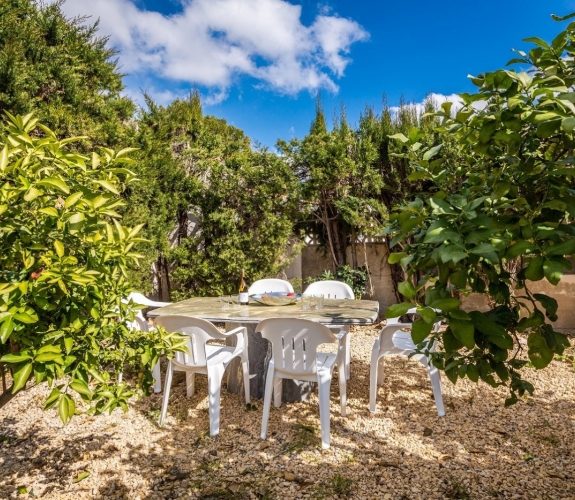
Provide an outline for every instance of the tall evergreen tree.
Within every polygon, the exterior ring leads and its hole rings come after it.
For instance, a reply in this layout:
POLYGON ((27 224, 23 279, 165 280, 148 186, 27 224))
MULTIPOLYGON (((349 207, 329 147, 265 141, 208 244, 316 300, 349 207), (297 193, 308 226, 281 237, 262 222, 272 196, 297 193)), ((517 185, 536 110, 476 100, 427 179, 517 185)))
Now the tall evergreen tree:
POLYGON ((38 118, 62 137, 87 135, 84 147, 88 149, 95 145, 116 146, 124 141, 125 125, 133 116, 134 106, 130 99, 119 94, 123 88, 122 76, 118 71, 114 49, 106 47, 107 37, 97 37, 98 24, 85 25, 85 18, 68 19, 61 10, 62 0, 49 4, 34 0, 3 0, 0 4, 0 115, 3 111, 24 115, 33 110, 38 118))

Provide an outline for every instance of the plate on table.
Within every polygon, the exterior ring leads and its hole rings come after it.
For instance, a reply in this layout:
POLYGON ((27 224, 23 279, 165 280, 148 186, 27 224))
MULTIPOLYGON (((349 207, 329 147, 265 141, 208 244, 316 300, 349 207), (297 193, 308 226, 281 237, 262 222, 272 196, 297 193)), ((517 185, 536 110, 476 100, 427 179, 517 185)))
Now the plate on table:
POLYGON ((266 293, 250 295, 250 299, 258 303, 269 306, 277 306, 290 305, 294 304, 299 300, 300 296, 299 294, 282 292, 266 292, 266 293))

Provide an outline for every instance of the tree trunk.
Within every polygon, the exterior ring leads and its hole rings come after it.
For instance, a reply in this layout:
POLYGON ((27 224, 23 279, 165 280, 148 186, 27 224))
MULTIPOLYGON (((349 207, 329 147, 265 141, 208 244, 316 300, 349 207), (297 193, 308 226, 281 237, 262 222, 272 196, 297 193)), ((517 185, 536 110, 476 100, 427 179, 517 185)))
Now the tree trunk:
POLYGON ((357 236, 355 227, 352 226, 351 231, 351 242, 350 240, 351 250, 352 268, 355 269, 359 268, 358 267, 357 252, 357 236))

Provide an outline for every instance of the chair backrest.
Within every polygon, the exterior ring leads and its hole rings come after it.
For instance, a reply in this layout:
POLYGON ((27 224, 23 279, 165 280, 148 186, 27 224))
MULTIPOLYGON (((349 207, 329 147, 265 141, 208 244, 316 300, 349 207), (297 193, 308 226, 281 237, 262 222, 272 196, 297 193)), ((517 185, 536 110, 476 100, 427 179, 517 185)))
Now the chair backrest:
POLYGON ((169 333, 178 333, 189 336, 187 346, 190 353, 175 352, 175 361, 181 364, 192 366, 206 366, 207 364, 205 344, 210 340, 227 338, 211 322, 198 318, 182 315, 164 315, 155 318, 155 323, 159 326, 163 326, 169 333))
POLYGON ((280 292, 293 293, 294 291, 293 286, 287 281, 280 279, 275 279, 264 279, 255 281, 249 288, 248 293, 250 295, 255 294, 259 294, 267 292, 280 292))
POLYGON ((324 325, 305 319, 270 318, 262 321, 258 324, 257 331, 272 344, 272 352, 275 368, 281 372, 293 375, 311 375, 317 372, 317 349, 320 344, 337 342, 335 335, 324 325))
POLYGON ((142 294, 138 292, 131 292, 125 301, 129 302, 130 300, 139 305, 144 305, 148 307, 161 307, 166 306, 171 304, 170 302, 166 302, 154 301, 148 298, 142 294))
MULTIPOLYGON (((384 346, 388 341, 392 341, 390 335, 392 335, 399 330, 410 330, 413 323, 403 323, 399 321, 400 317, 386 319, 386 324, 380 331, 380 345, 384 346)), ((402 345, 402 350, 410 349, 414 350, 416 347, 411 340, 409 343, 402 345)), ((436 321, 433 326, 431 331, 438 332, 441 326, 441 321, 436 321)), ((417 314, 417 308, 411 308, 404 314, 409 315, 417 314)), ((435 349, 435 343, 429 346, 430 351, 435 349)), ((441 312, 438 309, 433 309, 437 312, 441 312)))
POLYGON ((303 295, 323 294, 324 298, 339 299, 354 299, 355 297, 354 293, 350 286, 346 283, 334 280, 327 280, 323 281, 312 282, 306 289, 303 295))
POLYGON ((128 322, 126 323, 128 327, 134 329, 139 330, 143 332, 148 332, 149 330, 148 323, 144 316, 142 311, 140 310, 136 312, 133 322, 128 322))

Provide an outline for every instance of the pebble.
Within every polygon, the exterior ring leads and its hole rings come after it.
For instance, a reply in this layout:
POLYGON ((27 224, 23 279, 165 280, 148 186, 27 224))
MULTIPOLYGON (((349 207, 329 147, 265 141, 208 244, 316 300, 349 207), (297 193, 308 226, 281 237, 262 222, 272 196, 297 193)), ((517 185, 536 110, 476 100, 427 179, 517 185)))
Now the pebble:
POLYGON ((535 396, 510 408, 503 408, 506 391, 459 379, 455 387, 442 375, 446 417, 438 418, 426 372, 419 364, 401 357, 386 358, 384 386, 378 388, 376 414, 368 412, 369 366, 374 334, 369 328, 355 328, 352 340, 352 377, 347 386, 348 418, 339 416, 337 373, 331 387, 331 449, 321 450, 317 394, 312 394, 309 403, 289 403, 271 411, 267 441, 260 440, 261 402, 256 402, 259 411, 247 411, 241 397, 222 389, 220 435, 209 438, 206 377, 196 376, 196 396, 186 398, 183 374, 175 373, 166 426, 160 430, 156 424, 161 394, 133 402, 131 410, 125 416, 119 411, 95 417, 79 414, 63 428, 56 411, 42 412, 42 403, 49 391, 46 386, 31 387, 0 408, 0 499, 23 499, 16 489, 22 485, 42 499, 122 498, 143 499, 227 497, 301 499, 320 497, 343 498, 335 489, 349 485, 352 499, 447 498, 485 498, 486 491, 494 491, 502 498, 575 498, 575 444, 572 419, 565 417, 575 405, 575 371, 568 363, 554 361, 547 370, 524 370, 524 376, 536 386, 535 396), (84 469, 92 474, 76 484, 71 481, 84 469))

